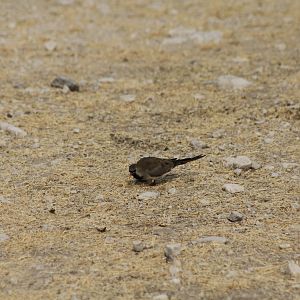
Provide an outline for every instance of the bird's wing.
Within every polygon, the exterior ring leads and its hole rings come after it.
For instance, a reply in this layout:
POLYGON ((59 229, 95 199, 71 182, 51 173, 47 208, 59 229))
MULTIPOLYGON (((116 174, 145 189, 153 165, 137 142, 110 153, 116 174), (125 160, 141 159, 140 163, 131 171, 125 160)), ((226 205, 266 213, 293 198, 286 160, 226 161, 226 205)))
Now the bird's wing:
POLYGON ((159 177, 170 171, 173 167, 173 164, 169 162, 163 160, 159 163, 156 163, 151 166, 148 167, 147 173, 152 177, 159 177))

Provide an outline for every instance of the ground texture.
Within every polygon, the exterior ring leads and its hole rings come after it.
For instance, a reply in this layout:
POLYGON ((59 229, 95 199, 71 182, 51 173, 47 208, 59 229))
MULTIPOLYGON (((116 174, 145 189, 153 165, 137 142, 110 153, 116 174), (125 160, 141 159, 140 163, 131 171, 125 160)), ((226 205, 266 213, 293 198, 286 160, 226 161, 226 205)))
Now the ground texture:
POLYGON ((239 1, 166 1, 26 0, 0 0, 0 120, 20 128, 28 135, 0 129, 0 299, 9 299, 299 299, 300 289, 299 277, 288 269, 288 262, 299 263, 299 241, 300 77, 300 2, 295 0, 239 1), (206 158, 177 168, 164 180, 155 186, 137 184, 128 176, 128 165, 142 156, 184 157, 205 152, 206 158), (241 173, 225 166, 222 160, 233 155, 245 155, 262 166, 241 173), (51 81, 58 75, 69 76, 80 84, 80 93, 50 87, 51 81), (164 251, 167 244, 179 243, 181 249, 173 262, 166 262, 164 251), (244 186, 245 192, 232 194, 221 189, 225 183, 236 183, 244 186), (220 76, 231 75, 248 80, 242 89, 239 81, 231 85, 220 81, 220 76), (227 238, 227 243, 201 243, 196 241, 203 236, 217 236, 227 238), (227 218, 231 211, 239 211, 245 217, 239 222, 230 222, 227 218), (139 200, 138 195, 146 191, 161 193, 155 199, 139 200), (146 247, 139 253, 132 250, 134 241, 142 241, 146 247), (207 144, 208 148, 200 149, 199 141, 207 144))

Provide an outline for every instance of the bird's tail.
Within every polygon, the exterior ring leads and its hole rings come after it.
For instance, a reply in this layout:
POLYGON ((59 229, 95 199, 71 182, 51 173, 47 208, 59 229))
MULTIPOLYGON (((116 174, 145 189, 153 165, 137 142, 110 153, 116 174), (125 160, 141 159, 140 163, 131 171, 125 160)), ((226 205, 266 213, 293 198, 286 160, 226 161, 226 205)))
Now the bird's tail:
POLYGON ((206 156, 203 154, 190 158, 180 159, 175 158, 170 160, 174 163, 174 167, 179 166, 177 165, 182 165, 192 161, 197 160, 206 156))

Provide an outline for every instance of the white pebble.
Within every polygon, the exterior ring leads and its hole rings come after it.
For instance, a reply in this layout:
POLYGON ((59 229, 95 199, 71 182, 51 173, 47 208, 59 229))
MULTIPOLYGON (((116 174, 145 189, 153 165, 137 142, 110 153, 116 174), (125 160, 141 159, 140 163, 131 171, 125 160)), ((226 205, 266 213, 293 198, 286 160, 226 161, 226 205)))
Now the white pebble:
POLYGON ((230 193, 237 193, 244 192, 244 187, 238 184, 224 184, 223 186, 223 190, 224 190, 230 193))
POLYGON ((0 233, 0 242, 4 241, 9 240, 9 236, 8 235, 4 233, 0 233))
POLYGON ((291 260, 291 261, 288 262, 288 272, 291 276, 296 277, 300 276, 300 269, 299 265, 295 262, 291 260))
POLYGON ((226 158, 224 163, 226 167, 233 168, 235 169, 236 168, 244 170, 247 170, 251 168, 252 166, 252 162, 250 158, 246 156, 240 156, 232 157, 232 156, 226 158))
POLYGON ((8 123, 4 122, 0 122, 0 129, 4 130, 15 135, 16 136, 20 137, 24 137, 28 134, 25 131, 8 123))
POLYGON ((54 51, 55 50, 57 46, 56 42, 52 41, 47 41, 44 45, 45 49, 50 52, 54 51))
POLYGON ((160 193, 159 192, 155 192, 147 191, 148 192, 144 192, 138 195, 138 200, 144 200, 155 199, 159 197, 160 195, 160 193))
POLYGON ((238 77, 231 75, 224 75, 217 78, 217 85, 222 89, 231 89, 238 90, 243 89, 251 85, 251 82, 243 78, 238 77))
POLYGON ((121 95, 120 98, 122 101, 130 103, 131 102, 135 101, 136 97, 136 95, 130 94, 124 94, 126 95, 121 95))
POLYGON ((218 243, 224 244, 228 243, 228 239, 224 237, 216 236, 205 236, 207 237, 202 237, 197 240, 194 242, 192 243, 211 243, 209 242, 218 243))

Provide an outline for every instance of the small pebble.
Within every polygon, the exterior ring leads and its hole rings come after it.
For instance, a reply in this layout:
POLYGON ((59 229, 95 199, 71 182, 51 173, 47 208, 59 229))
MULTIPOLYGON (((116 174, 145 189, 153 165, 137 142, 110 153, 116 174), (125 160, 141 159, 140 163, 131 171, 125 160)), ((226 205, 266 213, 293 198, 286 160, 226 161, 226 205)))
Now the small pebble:
POLYGON ((121 95, 120 98, 122 101, 130 103, 131 102, 135 101, 136 97, 136 95, 130 94, 124 94, 126 95, 121 95))
POLYGON ((226 167, 231 168, 239 168, 237 169, 247 170, 251 168, 252 166, 252 162, 250 158, 246 156, 237 156, 235 157, 231 156, 226 158, 225 159, 224 163, 226 167))
POLYGON ((244 187, 238 184, 224 184, 222 189, 230 193, 237 193, 244 192, 244 187))
POLYGON ((7 204, 11 203, 9 200, 4 197, 5 196, 0 195, 0 203, 7 204))
POLYGON ((20 137, 24 137, 28 134, 25 131, 17 127, 15 127, 15 126, 5 122, 0 122, 0 129, 1 129, 15 135, 15 136, 20 137))
POLYGON ((172 188, 168 190, 168 193, 173 195, 174 194, 177 192, 176 188, 172 188))
POLYGON ((300 269, 299 265, 295 262, 291 260, 292 261, 288 261, 288 263, 287 270, 289 274, 293 277, 296 277, 300 276, 300 269))
POLYGON ((50 52, 54 51, 55 50, 57 46, 56 42, 52 41, 47 41, 44 45, 45 49, 50 52))
POLYGON ((211 243, 209 242, 224 244, 228 243, 230 241, 227 238, 218 236, 204 236, 206 237, 202 237, 197 240, 192 242, 192 244, 205 243, 211 243))
POLYGON ((68 87, 70 91, 79 91, 79 85, 73 80, 67 77, 63 76, 57 76, 51 83, 51 87, 59 88, 63 89, 65 85, 66 86, 68 87))
POLYGON ((252 83, 249 81, 243 78, 238 77, 230 75, 224 75, 217 78, 217 85, 222 89, 229 89, 240 90, 245 88, 251 85, 252 83))
POLYGON ((205 96, 201 94, 197 93, 193 95, 194 99, 200 101, 200 100, 204 100, 205 98, 205 96))
POLYGON ((279 174, 275 172, 272 172, 271 175, 271 177, 275 178, 280 176, 279 175, 279 174))
POLYGON ((243 214, 240 213, 236 211, 232 211, 228 217, 227 219, 232 222, 237 222, 242 221, 244 217, 243 214))
POLYGON ((0 233, 0 242, 2 242, 10 239, 8 235, 4 233, 0 233))
POLYGON ((291 247, 291 245, 287 243, 282 243, 284 244, 280 244, 279 247, 281 249, 286 249, 291 247))
POLYGON ((133 241, 133 251, 136 252, 142 252, 145 248, 145 246, 142 241, 133 241))
POLYGON ((242 169, 238 168, 234 170, 234 174, 238 176, 240 176, 242 172, 242 169))
POLYGON ((164 252, 165 256, 167 260, 167 262, 172 262, 180 253, 182 249, 181 246, 181 244, 177 243, 173 244, 170 244, 166 245, 164 252))
POLYGON ((220 138, 224 137, 225 131, 224 129, 219 129, 211 133, 211 137, 220 139, 220 138))
POLYGON ((169 300, 169 298, 167 294, 162 294, 154 296, 153 296, 152 300, 169 300))
POLYGON ((138 195, 138 200, 144 200, 155 199, 159 197, 160 195, 160 193, 159 192, 155 192, 147 191, 148 192, 144 192, 138 195))
POLYGON ((195 149, 197 150, 209 148, 207 144, 204 142, 200 140, 199 140, 194 139, 190 141, 191 146, 195 149))

